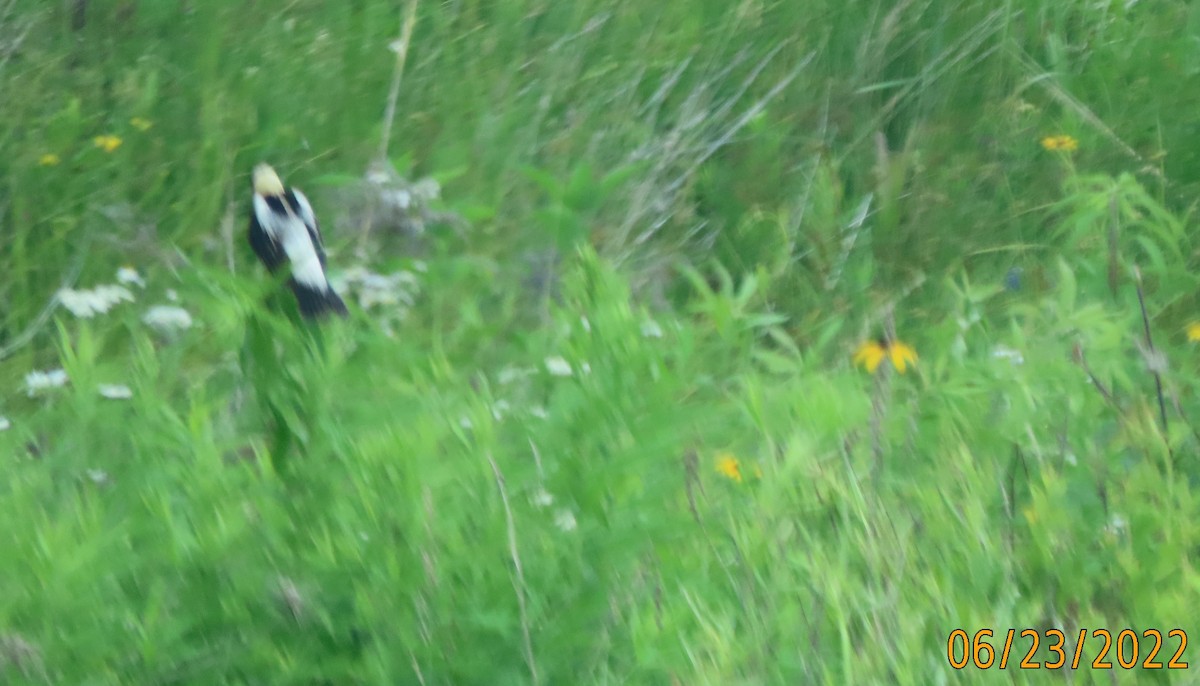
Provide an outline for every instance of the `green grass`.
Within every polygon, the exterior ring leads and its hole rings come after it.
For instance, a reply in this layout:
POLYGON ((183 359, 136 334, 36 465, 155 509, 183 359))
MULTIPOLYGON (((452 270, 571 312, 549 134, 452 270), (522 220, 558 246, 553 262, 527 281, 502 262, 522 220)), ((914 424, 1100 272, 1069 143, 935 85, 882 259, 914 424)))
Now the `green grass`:
MULTIPOLYGON (((1200 503, 1200 348, 1184 332, 1199 317, 1200 257, 1191 223, 1200 180, 1195 141, 1200 54, 1194 6, 1181 2, 936 1, 428 2, 419 5, 393 123, 383 117, 406 7, 378 1, 0 3, 0 413, 11 425, 0 433, 0 682, 42 684, 795 684, 1062 683, 1062 670, 1017 670, 1030 639, 1017 638, 1006 669, 952 668, 946 652, 951 631, 992 629, 998 653, 1007 630, 1182 629, 1198 642, 1200 503), (322 221, 333 270, 409 271, 411 306, 362 309, 318 328, 297 325, 244 242, 251 166, 265 159, 310 196, 322 221), (409 178, 438 178, 443 193, 431 209, 464 217, 463 227, 432 224, 420 236, 364 235, 355 193, 388 125, 392 163, 409 178), (54 303, 57 290, 111 284, 120 265, 134 266, 147 280, 107 313, 80 319, 54 303), (892 332, 921 356, 914 370, 865 372, 850 361, 860 343, 892 332), (142 316, 159 303, 185 307, 196 324, 171 336, 148 327, 142 316), (63 368, 68 386, 28 395, 26 373, 63 368), (1066 134, 1079 141, 1074 152, 1044 151, 1042 137, 1066 134), (128 400, 101 398, 101 384, 127 384, 128 400), (94 143, 103 134, 122 139, 110 152, 94 143), (740 480, 718 469, 733 458, 740 480)), ((1102 639, 1089 636, 1071 683, 1193 683, 1195 670, 1160 670, 1092 669, 1102 639)), ((1166 664, 1180 643, 1169 637, 1156 659, 1166 664)), ((1054 659, 1044 636, 1035 660, 1054 659)))

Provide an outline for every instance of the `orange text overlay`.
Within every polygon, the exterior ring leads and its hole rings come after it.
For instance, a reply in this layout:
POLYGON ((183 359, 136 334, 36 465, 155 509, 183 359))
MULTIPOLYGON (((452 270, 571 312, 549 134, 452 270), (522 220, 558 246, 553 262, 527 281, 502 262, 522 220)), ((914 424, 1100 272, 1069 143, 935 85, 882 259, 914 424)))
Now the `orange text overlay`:
POLYGON ((1093 669, 1188 669, 1185 653, 1188 645, 1188 634, 1182 629, 1137 631, 1132 629, 1116 630, 1101 629, 1066 632, 1057 629, 1039 630, 1032 629, 980 630, 970 633, 962 629, 953 629, 947 639, 947 655, 950 666, 956 669, 977 668, 1055 669, 1089 667, 1093 669))

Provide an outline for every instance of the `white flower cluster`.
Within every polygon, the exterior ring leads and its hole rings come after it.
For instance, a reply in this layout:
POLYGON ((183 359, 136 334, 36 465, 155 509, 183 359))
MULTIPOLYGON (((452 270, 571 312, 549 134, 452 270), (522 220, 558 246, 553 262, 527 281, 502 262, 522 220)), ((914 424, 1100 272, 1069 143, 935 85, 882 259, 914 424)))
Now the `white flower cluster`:
POLYGON ((178 306, 168 305, 156 305, 149 308, 143 316, 142 321, 149 326, 163 333, 171 333, 188 329, 192 326, 193 321, 188 311, 178 306))
MULTIPOLYGON (((101 285, 91 289, 77 289, 63 288, 56 293, 56 301, 76 317, 87 319, 106 313, 120 302, 132 302, 136 299, 129 287, 145 288, 146 282, 135 268, 124 266, 117 270, 116 278, 117 284, 101 285)), ((142 321, 152 328, 164 333, 172 333, 190 328, 193 323, 191 316, 184 308, 173 305, 156 305, 149 308, 142 317, 142 321)), ((177 300, 177 296, 171 289, 166 294, 171 301, 177 300)))
POLYGON ((365 183, 360 187, 367 205, 371 210, 369 224, 372 232, 377 229, 395 230, 404 235, 419 235, 423 233, 427 224, 443 222, 450 217, 431 210, 430 206, 440 197, 441 187, 437 180, 427 177, 412 181, 404 178, 389 162, 377 160, 370 164, 365 175, 365 183))
POLYGON ((67 373, 62 368, 45 371, 34 370, 25 375, 25 384, 26 392, 29 397, 34 397, 48 390, 65 386, 69 380, 67 373))
POLYGON ((78 290, 66 288, 60 289, 56 295, 57 301, 75 316, 81 318, 91 318, 96 315, 108 312, 113 306, 122 301, 130 302, 134 300, 132 293, 124 286, 116 285, 102 285, 90 290, 84 289, 78 290))
MULTIPOLYGON (((146 288, 146 282, 136 269, 126 266, 117 270, 115 284, 100 285, 90 289, 61 288, 55 295, 55 302, 78 318, 87 319, 106 313, 121 302, 132 302, 136 299, 131 287, 146 288)), ((190 328, 193 323, 190 315, 184 308, 174 305, 157 305, 149 308, 141 318, 145 324, 161 332, 171 333, 190 328)), ((56 389, 66 386, 70 381, 68 373, 62 368, 29 371, 24 378, 24 391, 30 398, 45 395, 56 389)), ((101 397, 112 400, 127 400, 133 397, 133 390, 125 384, 111 383, 101 383, 95 389, 101 397)), ((0 431, 11 429, 12 423, 8 417, 0 415, 0 431)), ((168 299, 177 300, 173 291, 167 291, 168 299)))
POLYGON ((345 296, 354 296, 364 310, 378 309, 395 311, 403 318, 414 303, 420 287, 417 275, 411 271, 401 270, 386 274, 378 274, 362 266, 355 266, 331 277, 330 281, 335 290, 345 296))

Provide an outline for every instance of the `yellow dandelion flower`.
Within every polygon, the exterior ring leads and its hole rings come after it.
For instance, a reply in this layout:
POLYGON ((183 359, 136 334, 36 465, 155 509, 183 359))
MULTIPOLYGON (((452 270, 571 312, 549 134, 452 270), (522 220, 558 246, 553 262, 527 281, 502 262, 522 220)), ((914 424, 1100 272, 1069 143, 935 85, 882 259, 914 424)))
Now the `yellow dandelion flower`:
POLYGON ((717 465, 717 471, 724 476, 732 481, 739 483, 743 481, 740 461, 732 454, 728 452, 723 452, 718 454, 717 465))
POLYGON ((150 121, 141 117, 134 117, 129 120, 131 125, 138 130, 144 132, 150 129, 154 124, 150 121))
POLYGON ((1065 135, 1048 136, 1041 139, 1041 144, 1043 148, 1049 151, 1058 151, 1071 152, 1078 149, 1078 141, 1071 136, 1065 135))
POLYGON ((106 134, 104 135, 97 136, 93 139, 95 146, 110 154, 122 144, 122 139, 114 135, 106 134))
POLYGON ((41 166, 57 166, 61 161, 60 157, 56 154, 52 153, 47 153, 40 156, 38 164, 41 166))
POLYGON ((1200 342, 1200 320, 1187 325, 1186 330, 1187 340, 1194 342, 1200 342))
POLYGON ((870 373, 875 373, 885 359, 889 360, 892 366, 901 374, 905 373, 910 365, 915 365, 918 359, 916 351, 910 346, 899 341, 868 341, 859 346, 853 357, 854 364, 861 366, 870 373))

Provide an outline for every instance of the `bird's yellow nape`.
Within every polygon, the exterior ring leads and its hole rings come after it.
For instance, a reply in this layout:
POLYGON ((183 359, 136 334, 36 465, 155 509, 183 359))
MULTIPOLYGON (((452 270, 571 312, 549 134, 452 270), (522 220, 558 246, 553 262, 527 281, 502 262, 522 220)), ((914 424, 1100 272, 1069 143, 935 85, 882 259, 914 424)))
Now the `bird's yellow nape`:
POLYGON ((263 195, 279 195, 283 194, 284 190, 283 184, 274 169, 269 165, 265 163, 261 163, 256 165, 253 171, 253 186, 254 192, 263 195))

